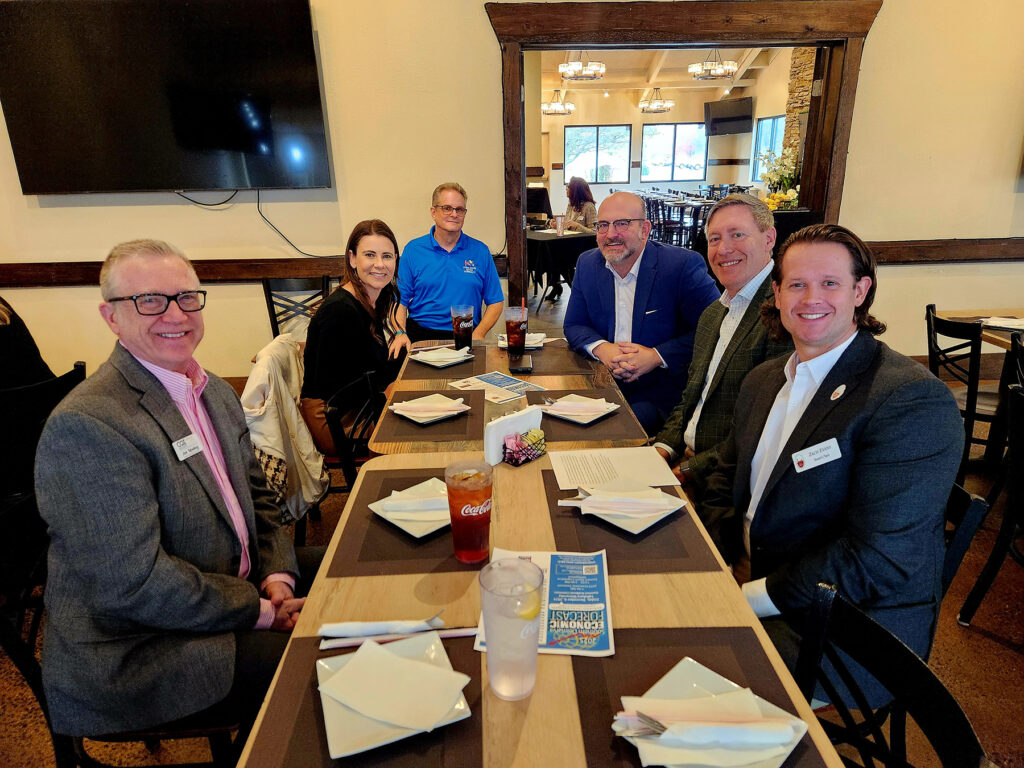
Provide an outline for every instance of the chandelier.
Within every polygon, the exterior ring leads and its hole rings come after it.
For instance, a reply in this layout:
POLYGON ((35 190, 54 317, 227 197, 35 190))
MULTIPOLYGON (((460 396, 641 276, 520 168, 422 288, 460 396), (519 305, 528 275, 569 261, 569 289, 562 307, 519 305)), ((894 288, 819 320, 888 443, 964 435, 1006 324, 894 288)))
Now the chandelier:
POLYGON ((654 88, 653 94, 650 98, 641 100, 639 105, 641 112, 651 114, 662 113, 667 112, 675 106, 674 100, 661 98, 660 88, 654 88))
POLYGON ((563 80, 576 81, 591 81, 601 79, 605 73, 606 67, 603 62, 590 61, 585 52, 580 51, 580 60, 573 60, 571 52, 567 54, 567 60, 559 65, 558 69, 560 76, 563 80))
POLYGON ((703 62, 697 62, 689 65, 688 70, 695 80, 719 79, 732 77, 738 70, 738 62, 731 60, 722 60, 717 50, 712 50, 703 62))
POLYGON ((575 103, 564 101, 560 90, 555 89, 551 102, 541 102, 541 108, 542 114, 556 116, 567 116, 571 114, 575 111, 575 103))

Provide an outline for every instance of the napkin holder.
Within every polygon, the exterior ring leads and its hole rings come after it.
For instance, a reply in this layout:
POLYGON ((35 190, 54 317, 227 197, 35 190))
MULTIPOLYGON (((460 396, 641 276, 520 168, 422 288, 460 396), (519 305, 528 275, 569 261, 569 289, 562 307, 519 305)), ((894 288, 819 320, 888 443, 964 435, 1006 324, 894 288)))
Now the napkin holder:
POLYGON ((484 431, 484 459, 493 466, 502 462, 504 458, 505 438, 510 435, 521 434, 540 427, 543 413, 539 406, 534 405, 498 418, 487 424, 484 431))

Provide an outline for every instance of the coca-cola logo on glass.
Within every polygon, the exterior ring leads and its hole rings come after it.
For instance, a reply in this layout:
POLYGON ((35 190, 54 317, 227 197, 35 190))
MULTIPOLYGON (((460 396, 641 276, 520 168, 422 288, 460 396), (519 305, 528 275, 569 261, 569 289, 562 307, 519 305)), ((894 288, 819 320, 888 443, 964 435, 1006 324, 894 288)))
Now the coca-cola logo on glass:
POLYGON ((486 499, 479 505, 475 506, 468 504, 463 506, 460 512, 461 516, 468 517, 483 515, 489 513, 491 509, 491 499, 486 499))

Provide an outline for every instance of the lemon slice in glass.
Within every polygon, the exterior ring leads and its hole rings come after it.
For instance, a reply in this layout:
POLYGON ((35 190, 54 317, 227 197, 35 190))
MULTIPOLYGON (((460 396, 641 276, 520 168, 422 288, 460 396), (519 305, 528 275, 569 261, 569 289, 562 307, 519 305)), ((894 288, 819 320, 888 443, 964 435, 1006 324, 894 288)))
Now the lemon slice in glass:
POLYGON ((540 612, 541 604, 541 599, 539 591, 535 589, 525 596, 519 603, 517 614, 519 618, 530 621, 536 618, 540 612))

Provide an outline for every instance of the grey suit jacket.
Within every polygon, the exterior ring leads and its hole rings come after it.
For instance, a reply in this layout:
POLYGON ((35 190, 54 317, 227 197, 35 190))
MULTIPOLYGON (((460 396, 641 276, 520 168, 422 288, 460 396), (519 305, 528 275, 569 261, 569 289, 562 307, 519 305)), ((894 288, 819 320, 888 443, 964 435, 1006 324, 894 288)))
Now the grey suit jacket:
MULTIPOLYGON (((760 320, 760 306, 772 295, 770 274, 762 283, 743 315, 711 379, 709 391, 697 425, 694 449, 696 454, 688 464, 699 488, 703 488, 705 476, 715 468, 719 444, 726 439, 732 426, 735 403, 743 380, 753 367, 767 360, 792 353, 792 342, 774 342, 768 338, 767 330, 760 320)), ((689 368, 687 384, 680 400, 656 439, 682 455, 685 449, 684 434, 700 399, 713 355, 718 342, 721 326, 729 310, 719 301, 715 301, 701 314, 695 334, 693 359, 689 368)))
MULTIPOLYGON (((765 577, 769 596, 786 618, 793 618, 809 605, 818 582, 830 583, 922 654, 928 651, 941 593, 940 582, 944 552, 944 510, 958 466, 964 438, 962 420, 950 391, 924 368, 861 331, 823 381, 783 449, 758 506, 750 530, 752 578, 765 577), (792 456, 796 452, 832 439, 836 438, 842 457, 797 473, 792 456)), ((749 504, 751 463, 771 406, 784 381, 785 357, 760 364, 744 381, 737 403, 735 429, 720 450, 718 469, 710 476, 700 514, 727 561, 734 561, 743 551, 743 519, 749 504)))
POLYGON ((37 455, 36 486, 39 508, 50 529, 43 678, 54 731, 72 735, 90 735, 146 727, 179 718, 212 705, 228 694, 233 674, 236 630, 252 629, 259 615, 258 585, 269 573, 297 570, 293 546, 256 461, 239 401, 230 385, 211 375, 202 397, 218 437, 249 533, 251 572, 247 581, 237 576, 242 551, 223 498, 201 452, 179 462, 171 443, 191 433, 164 387, 118 343, 111 357, 56 408, 44 428, 37 455))

